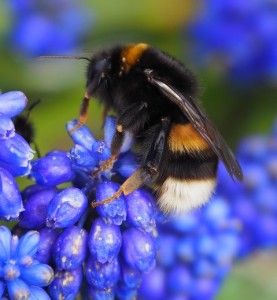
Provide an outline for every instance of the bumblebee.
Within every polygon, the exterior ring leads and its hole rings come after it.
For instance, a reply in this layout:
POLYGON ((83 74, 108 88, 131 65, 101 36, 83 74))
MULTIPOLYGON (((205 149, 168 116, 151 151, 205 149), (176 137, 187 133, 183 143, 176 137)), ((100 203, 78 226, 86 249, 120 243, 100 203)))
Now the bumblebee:
POLYGON ((35 150, 39 158, 41 156, 40 153, 39 149, 35 141, 35 129, 34 125, 30 119, 30 114, 34 107, 38 105, 41 101, 42 100, 38 99, 30 105, 30 106, 25 114, 22 114, 13 118, 13 122, 15 127, 16 132, 20 134, 27 142, 29 144, 33 144, 35 148, 35 150))
POLYGON ((73 128, 72 132, 81 127, 88 117, 89 99, 95 96, 105 107, 105 112, 112 108, 117 114, 117 124, 111 147, 111 157, 101 165, 94 175, 103 170, 111 167, 119 155, 126 131, 132 134, 140 150, 141 158, 140 167, 122 184, 117 192, 109 198, 91 203, 93 207, 110 202, 122 194, 127 195, 147 182, 151 181, 155 184, 158 204, 161 210, 168 214, 174 212, 181 213, 186 212, 207 202, 213 193, 216 183, 218 161, 221 160, 232 178, 242 180, 242 171, 234 155, 219 132, 209 120, 200 105, 196 100, 198 87, 195 77, 183 64, 169 55, 155 48, 143 43, 118 46, 96 53, 89 61, 87 72, 86 92, 82 104, 78 124, 73 128))

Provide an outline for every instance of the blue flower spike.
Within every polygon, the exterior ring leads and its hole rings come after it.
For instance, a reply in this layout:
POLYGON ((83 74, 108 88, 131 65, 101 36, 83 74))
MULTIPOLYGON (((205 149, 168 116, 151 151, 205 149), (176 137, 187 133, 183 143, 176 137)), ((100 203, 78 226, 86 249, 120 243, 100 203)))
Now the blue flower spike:
MULTIPOLYGON (((0 296, 23 297, 30 299, 75 299, 81 296, 89 299, 111 300, 116 297, 121 300, 137 298, 146 300, 153 299, 209 299, 216 294, 222 281, 228 273, 234 258, 242 247, 238 240, 238 235, 243 228, 244 247, 258 243, 267 247, 273 247, 277 242, 277 223, 274 219, 277 209, 274 203, 275 196, 274 178, 267 168, 261 168, 261 164, 269 164, 276 157, 273 143, 266 147, 260 144, 268 139, 259 139, 254 149, 248 148, 246 142, 241 148, 241 163, 249 167, 245 177, 251 176, 248 185, 234 189, 227 181, 227 187, 223 184, 219 184, 219 194, 213 197, 207 206, 187 215, 174 218, 161 213, 150 190, 139 189, 126 196, 122 195, 111 202, 93 209, 88 205, 92 198, 97 202, 109 197, 117 192, 124 179, 132 174, 139 167, 136 155, 130 151, 131 140, 126 139, 123 150, 111 171, 103 172, 101 176, 92 177, 91 172, 110 156, 110 146, 116 123, 115 118, 107 117, 105 124, 105 141, 97 140, 86 126, 80 128, 71 135, 75 145, 69 152, 56 150, 32 162, 31 178, 35 180, 36 184, 25 189, 21 196, 13 177, 27 173, 31 165, 30 161, 31 157, 21 146, 25 155, 9 153, 8 145, 15 145, 14 140, 20 138, 14 133, 10 117, 0 112, 0 143, 6 151, 0 154, 0 219, 19 219, 17 233, 31 229, 40 231, 29 231, 20 238, 13 236, 6 227, 0 227, 0 275, 4 274, 0 281, 0 296), (70 186, 59 191, 55 186, 68 182, 70 186), (255 209, 250 209, 249 195, 254 196, 255 209), (230 206, 226 194, 230 192, 234 200, 230 206), (53 281, 53 270, 46 264, 50 262, 55 269, 55 277, 53 281), (259 217, 259 229, 252 221, 259 217), (233 216, 240 216, 243 227, 233 216), (86 284, 82 279, 83 271, 86 275, 86 284), (7 162, 9 157, 13 157, 12 165, 7 162), (266 193, 268 201, 261 199, 266 193), (251 236, 250 228, 255 233, 255 237, 251 236), (270 162, 267 154, 270 150, 270 162), (259 211, 263 212, 263 216, 259 216, 259 211), (50 284, 47 292, 44 288, 50 284), (263 191, 260 187, 262 181, 263 191)), ((67 124, 68 131, 77 124, 75 120, 67 124)), ((25 143, 20 141, 17 146, 25 143)))
POLYGON ((23 92, 17 91, 11 91, 13 92, 8 92, 0 95, 0 112, 10 118, 12 118, 22 112, 26 106, 28 101, 26 97, 23 92))
POLYGON ((88 205, 88 201, 84 193, 79 189, 72 187, 65 189, 55 196, 50 202, 48 207, 48 211, 46 221, 46 226, 54 228, 65 228, 74 225, 78 221, 85 211, 88 205))
MULTIPOLYGON (((126 218, 126 207, 125 196, 122 194, 111 202, 97 207, 97 210, 100 216, 104 219, 106 223, 110 224, 121 225, 124 220, 125 222, 126 218)), ((100 201, 111 196, 117 192, 120 186, 120 185, 114 182, 107 181, 99 184, 96 191, 96 202, 100 201)))
POLYGON ((0 168, 0 219, 3 219, 8 220, 17 218, 22 211, 24 210, 22 200, 17 184, 14 179, 12 175, 6 170, 4 168, 0 168))
POLYGON ((32 162, 32 169, 30 174, 30 178, 40 185, 44 185, 49 187, 53 187, 60 184, 71 181, 74 177, 74 172, 72 168, 70 160, 67 156, 67 153, 62 151, 52 151, 45 156, 36 160, 32 162))
POLYGON ((103 264, 108 262, 109 263, 115 259, 118 255, 122 242, 121 234, 119 226, 111 224, 111 225, 106 224, 101 218, 97 218, 94 222, 91 228, 88 239, 88 246, 92 257, 99 262, 103 264))
POLYGON ((79 267, 84 261, 86 257, 87 243, 87 234, 86 230, 78 228, 77 226, 72 226, 67 228, 60 234, 55 243, 53 249, 53 256, 56 266, 57 270, 73 270, 79 267))
POLYGON ((38 290, 42 296, 42 299, 49 299, 49 298, 46 292, 39 288, 48 286, 52 282, 54 275, 52 268, 49 265, 43 264, 33 259, 38 248, 39 240, 39 233, 34 231, 29 231, 19 239, 17 236, 11 236, 9 229, 3 226, 0 226, 0 246, 2 249, 0 259, 1 264, 0 273, 2 274, 3 282, 6 286, 10 299, 32 299, 38 290), (34 295, 32 295, 32 291, 34 291, 34 295))

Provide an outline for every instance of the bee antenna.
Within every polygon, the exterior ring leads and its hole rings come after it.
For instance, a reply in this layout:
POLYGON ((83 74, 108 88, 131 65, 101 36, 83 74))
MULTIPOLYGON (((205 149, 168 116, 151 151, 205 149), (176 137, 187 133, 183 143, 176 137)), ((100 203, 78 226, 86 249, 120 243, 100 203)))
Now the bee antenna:
POLYGON ((32 103, 28 109, 28 113, 29 112, 37 105, 41 102, 41 99, 37 99, 36 101, 32 103))
POLYGON ((78 56, 41 56, 37 57, 38 60, 51 59, 74 59, 83 60, 81 59, 91 62, 91 61, 88 57, 78 56))

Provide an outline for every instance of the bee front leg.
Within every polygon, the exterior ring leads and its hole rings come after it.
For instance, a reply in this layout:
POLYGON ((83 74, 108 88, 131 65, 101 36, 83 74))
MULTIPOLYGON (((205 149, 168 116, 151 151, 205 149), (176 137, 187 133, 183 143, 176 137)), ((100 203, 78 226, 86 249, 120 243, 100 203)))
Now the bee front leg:
POLYGON ((120 187, 116 193, 110 197, 97 202, 92 202, 91 206, 94 208, 101 205, 106 204, 111 202, 122 194, 127 195, 134 191, 141 186, 153 178, 157 173, 159 166, 161 162, 164 149, 166 142, 166 138, 168 134, 170 123, 169 119, 163 119, 160 125, 156 131, 152 142, 145 159, 143 165, 128 178, 125 181, 120 187))
POLYGON ((96 176, 100 172, 107 169, 112 168, 113 164, 117 159, 120 153, 124 139, 125 134, 126 130, 134 133, 144 126, 148 118, 147 107, 147 103, 143 102, 138 102, 140 103, 135 103, 128 107, 119 117, 117 121, 116 130, 112 140, 111 147, 111 157, 104 162, 96 171, 92 173, 92 176, 96 176))
POLYGON ((71 135, 77 130, 83 126, 87 120, 88 116, 89 106, 89 102, 90 98, 89 97, 86 93, 83 99, 80 110, 80 114, 78 119, 78 123, 69 131, 70 136, 71 135))

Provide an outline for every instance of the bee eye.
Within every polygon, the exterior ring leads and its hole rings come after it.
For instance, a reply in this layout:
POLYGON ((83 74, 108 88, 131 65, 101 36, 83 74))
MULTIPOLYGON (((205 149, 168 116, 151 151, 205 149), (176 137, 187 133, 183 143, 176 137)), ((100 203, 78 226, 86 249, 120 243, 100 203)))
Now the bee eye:
POLYGON ((95 66, 95 70, 98 71, 99 71, 103 70, 106 64, 107 59, 106 61, 106 59, 101 59, 103 60, 98 61, 95 66))

